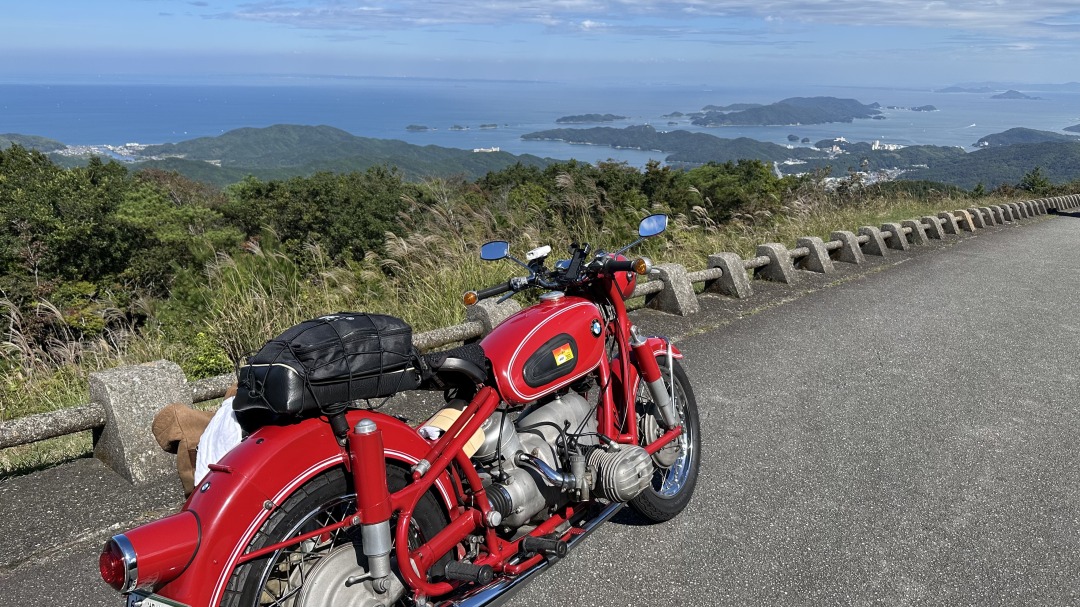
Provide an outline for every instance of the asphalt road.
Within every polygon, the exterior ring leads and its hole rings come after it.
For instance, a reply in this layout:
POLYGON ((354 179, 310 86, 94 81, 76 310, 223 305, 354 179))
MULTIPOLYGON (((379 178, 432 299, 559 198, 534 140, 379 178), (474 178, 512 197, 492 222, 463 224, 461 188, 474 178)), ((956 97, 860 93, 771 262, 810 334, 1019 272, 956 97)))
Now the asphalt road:
MULTIPOLYGON (((973 605, 1080 605, 1080 370, 1080 327, 1075 300, 1080 288, 1080 219, 1062 215, 995 228, 857 268, 841 265, 837 275, 809 277, 799 288, 755 283, 756 295, 745 302, 706 296, 701 315, 683 320, 644 311, 637 320, 646 330, 677 335, 697 397, 704 437, 701 475, 694 499, 683 514, 666 524, 645 525, 627 510, 514 597, 510 605, 738 605, 973 605)), ((34 475, 0 482, 0 605, 120 606, 120 600, 96 578, 96 554, 105 538, 136 520, 147 520, 173 508, 180 490, 168 479, 135 492, 90 459, 34 475)))

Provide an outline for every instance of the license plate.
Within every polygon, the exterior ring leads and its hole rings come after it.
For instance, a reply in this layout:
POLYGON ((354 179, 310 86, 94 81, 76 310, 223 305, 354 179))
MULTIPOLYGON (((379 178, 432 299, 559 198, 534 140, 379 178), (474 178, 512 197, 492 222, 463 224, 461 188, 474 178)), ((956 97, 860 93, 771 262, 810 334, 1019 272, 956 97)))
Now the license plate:
POLYGON ((127 598, 127 607, 190 607, 186 605, 145 591, 137 590, 130 593, 127 598))

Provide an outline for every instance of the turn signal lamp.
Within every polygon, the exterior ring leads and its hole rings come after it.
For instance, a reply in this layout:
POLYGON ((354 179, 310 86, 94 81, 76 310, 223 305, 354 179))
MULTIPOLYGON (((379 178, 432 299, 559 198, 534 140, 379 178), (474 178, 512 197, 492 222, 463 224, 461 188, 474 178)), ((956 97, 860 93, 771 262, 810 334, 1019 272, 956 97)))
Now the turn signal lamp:
POLYGON ((633 265, 633 271, 640 275, 644 275, 648 273, 652 266, 651 261, 647 258, 641 257, 634 260, 633 265))
POLYGON ((468 306, 472 306, 478 302, 478 297, 476 291, 469 291, 464 294, 463 299, 464 305, 468 306))

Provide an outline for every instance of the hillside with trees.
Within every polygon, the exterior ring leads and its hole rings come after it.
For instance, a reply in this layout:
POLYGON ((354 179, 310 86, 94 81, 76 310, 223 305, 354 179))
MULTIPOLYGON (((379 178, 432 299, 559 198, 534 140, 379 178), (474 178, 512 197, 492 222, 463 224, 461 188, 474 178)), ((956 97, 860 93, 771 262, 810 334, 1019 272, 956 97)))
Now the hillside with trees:
POLYGON ((1051 142, 1075 142, 1080 141, 1080 137, 1073 136, 1047 131, 1019 127, 1010 129, 1000 133, 991 134, 981 138, 975 143, 975 147, 997 147, 1024 144, 1051 142))
POLYGON ((16 145, 45 152, 51 152, 60 150, 68 147, 61 142, 40 136, 24 135, 8 133, 9 134, 0 134, 0 150, 16 145))
MULTIPOLYGON (((363 170, 380 165, 393 165, 409 178, 417 179, 430 174, 458 174, 475 179, 487 173, 518 164, 542 167, 553 161, 530 155, 515 155, 504 152, 475 153, 469 150, 428 145, 420 146, 394 140, 359 137, 337 128, 326 126, 276 125, 270 127, 236 129, 214 137, 203 137, 170 144, 153 145, 126 151, 132 155, 132 168, 175 171, 196 180, 221 187, 237 182, 249 175, 262 179, 282 179, 313 174, 320 171, 343 172, 363 170)), ((66 167, 84 166, 89 156, 76 156, 62 143, 43 138, 20 135, 2 135, 0 139, 0 150, 5 141, 50 154, 54 162, 66 167)))
POLYGON ((1004 184, 1018 183, 1027 173, 1037 167, 1051 183, 1064 183, 1080 179, 1080 142, 1043 142, 1031 144, 1016 144, 1008 146, 987 148, 935 163, 928 168, 915 170, 905 174, 904 178, 929 180, 953 184, 970 190, 980 185, 991 188, 1004 184))

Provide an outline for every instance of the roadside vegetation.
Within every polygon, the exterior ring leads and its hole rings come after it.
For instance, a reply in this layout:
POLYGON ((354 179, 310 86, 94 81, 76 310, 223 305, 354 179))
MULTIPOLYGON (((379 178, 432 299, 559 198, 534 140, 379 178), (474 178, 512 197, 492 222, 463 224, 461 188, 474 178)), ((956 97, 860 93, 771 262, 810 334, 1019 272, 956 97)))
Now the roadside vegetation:
MULTIPOLYGON (((0 151, 0 421, 88 402, 87 376, 95 370, 165 358, 177 362, 192 380, 226 373, 267 339, 297 322, 332 311, 359 310, 399 315, 421 331, 462 321, 461 293, 507 279, 515 270, 511 264, 483 264, 478 258, 479 245, 491 239, 509 239, 515 254, 549 243, 557 253, 574 238, 604 249, 631 241, 639 218, 658 211, 672 215, 673 227, 642 250, 658 262, 677 262, 699 270, 712 252, 731 251, 748 258, 761 242, 788 242, 806 234, 828 237, 829 232, 997 202, 1080 192, 1080 182, 1054 186, 1034 167, 1019 184, 970 191, 928 182, 893 182, 867 186, 855 172, 826 188, 825 174, 778 178, 763 161, 738 161, 680 170, 653 164, 641 169, 614 162, 592 165, 570 161, 542 167, 516 165, 471 181, 462 177, 407 180, 398 170, 379 165, 360 172, 324 173, 273 181, 248 178, 221 190, 157 168, 132 171, 117 163, 94 160, 82 167, 62 168, 40 153, 15 145, 0 151)), ((0 452, 0 475, 87 452, 90 439, 78 437, 0 452)))

